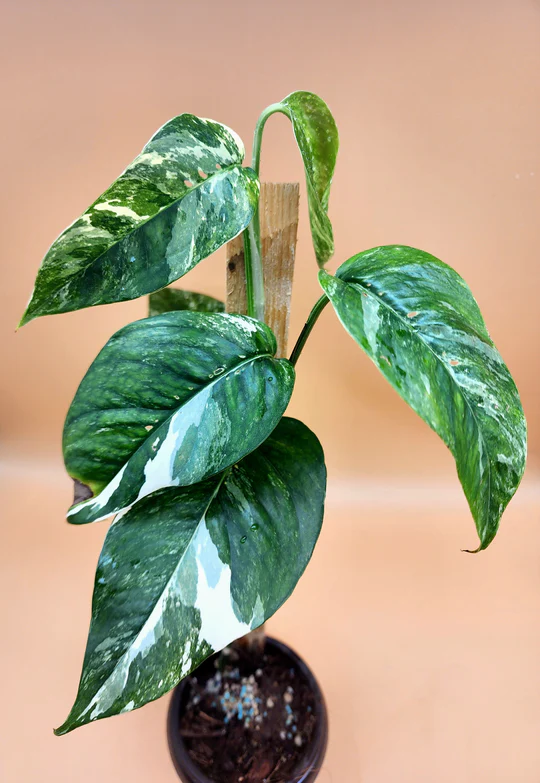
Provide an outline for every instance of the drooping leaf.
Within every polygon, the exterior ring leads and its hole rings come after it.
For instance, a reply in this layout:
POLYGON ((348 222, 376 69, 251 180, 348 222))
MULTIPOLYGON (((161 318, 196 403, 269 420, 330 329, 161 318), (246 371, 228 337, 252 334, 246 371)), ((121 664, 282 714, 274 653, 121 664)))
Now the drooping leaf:
POLYGON ((163 490, 143 500, 115 521, 109 531, 97 567, 90 632, 78 695, 70 715, 56 733, 61 735, 85 723, 139 707, 165 693, 209 656, 268 619, 290 595, 310 559, 322 523, 326 476, 322 450, 316 437, 300 422, 285 417, 265 443, 226 473, 190 487, 163 490))
POLYGON ((311 231, 316 257, 320 266, 324 265, 334 253, 334 244, 332 226, 328 216, 328 208, 330 189, 335 167, 339 144, 337 126, 327 104, 315 94, 304 91, 296 91, 276 105, 276 109, 287 115, 291 121, 294 133, 303 161, 305 170, 311 231))
POLYGON ((223 302, 207 295, 175 288, 165 288, 155 293, 152 293, 149 297, 149 316, 160 315, 164 313, 172 311, 185 310, 209 313, 217 313, 224 312, 225 306, 223 302))
POLYGON ((21 325, 39 316, 70 311, 96 305, 128 300, 162 288, 181 277, 199 262, 242 231, 249 223, 258 200, 259 184, 253 170, 242 167, 244 148, 239 138, 224 125, 183 113, 165 124, 151 139, 140 154, 102 196, 53 243, 41 265, 31 300, 21 321, 21 325))
POLYGON ((294 370, 287 360, 274 358, 277 341, 268 326, 245 316, 177 311, 135 322, 122 329, 111 338, 90 367, 74 398, 65 423, 63 445, 66 468, 71 476, 89 487, 97 496, 74 506, 68 514, 69 521, 77 524, 96 521, 121 510, 160 488, 193 484, 220 472, 253 450, 268 437, 285 411, 294 385, 294 370))
POLYGON ((509 372, 488 334, 478 306, 465 282, 453 269, 427 253, 409 247, 389 246, 365 251, 345 262, 333 278, 322 270, 319 274, 321 285, 331 301, 341 322, 403 398, 445 442, 456 460, 458 474, 474 518, 480 540, 479 550, 486 548, 496 534, 502 513, 518 487, 524 470, 526 454, 526 424, 517 389, 509 372))

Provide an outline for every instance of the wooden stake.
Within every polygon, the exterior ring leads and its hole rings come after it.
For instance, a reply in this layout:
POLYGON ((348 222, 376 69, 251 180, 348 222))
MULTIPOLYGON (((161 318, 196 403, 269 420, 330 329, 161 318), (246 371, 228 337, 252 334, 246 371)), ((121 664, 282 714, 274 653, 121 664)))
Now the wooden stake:
MULTIPOLYGON (((266 298, 265 307, 265 320, 276 336, 278 348, 276 353, 279 358, 286 357, 290 307, 297 236, 299 193, 299 183, 263 183, 261 187, 260 205, 261 243, 266 298)), ((227 244, 227 311, 242 314, 246 313, 245 271, 242 235, 227 244)))
MULTIPOLYGON (((277 341, 277 358, 286 357, 290 308, 297 237, 299 194, 299 183, 263 183, 261 187, 260 204, 261 244, 265 290, 265 321, 275 334, 277 341)), ((227 292, 226 311, 245 315, 247 306, 246 298, 244 257, 242 235, 227 244, 227 292)), ((265 642, 264 624, 235 643, 239 648, 255 658, 263 654, 265 642)))

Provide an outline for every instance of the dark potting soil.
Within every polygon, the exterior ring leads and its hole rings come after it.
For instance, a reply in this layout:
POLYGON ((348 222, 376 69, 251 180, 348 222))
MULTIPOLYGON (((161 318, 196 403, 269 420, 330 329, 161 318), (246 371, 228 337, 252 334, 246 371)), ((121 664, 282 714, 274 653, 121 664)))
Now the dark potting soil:
POLYGON ((292 774, 297 773, 313 735, 317 720, 315 713, 315 699, 306 679, 281 652, 272 650, 264 654, 255 665, 243 648, 228 648, 220 654, 210 659, 187 681, 188 692, 186 706, 181 722, 180 731, 189 754, 206 776, 218 783, 289 783, 292 774))

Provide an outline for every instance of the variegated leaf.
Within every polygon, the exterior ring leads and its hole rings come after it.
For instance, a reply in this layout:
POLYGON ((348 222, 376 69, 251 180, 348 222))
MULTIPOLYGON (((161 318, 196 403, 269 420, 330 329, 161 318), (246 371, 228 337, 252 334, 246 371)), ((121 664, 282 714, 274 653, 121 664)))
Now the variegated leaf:
POLYGON ((41 265, 31 300, 21 321, 21 325, 39 316, 70 311, 96 305, 133 299, 162 288, 185 274, 199 262, 242 231, 249 223, 258 200, 259 184, 253 170, 242 167, 244 148, 238 136, 224 125, 183 113, 165 124, 152 138, 142 152, 104 194, 53 243, 41 265))
POLYGON ((64 429, 64 458, 68 473, 98 495, 72 507, 67 519, 76 524, 96 521, 121 510, 161 488, 193 484, 222 471, 255 448, 268 437, 285 411, 294 385, 294 370, 287 360, 274 358, 277 341, 268 326, 246 316, 176 311, 135 322, 117 332, 104 347, 87 372, 70 407, 64 429))
POLYGON ((326 476, 323 453, 317 438, 300 422, 285 417, 265 443, 224 474, 188 488, 162 490, 137 504, 126 514, 119 516, 110 528, 97 567, 90 632, 77 699, 69 717, 55 733, 62 734, 91 721, 134 709, 166 693, 208 656, 267 620, 290 595, 311 557, 322 523, 326 476))
POLYGON ((199 312, 214 313, 224 312, 225 306, 223 302, 207 295, 175 288, 165 288, 149 296, 149 316, 159 315, 171 311, 186 310, 199 312))
POLYGON ((316 257, 320 266, 324 265, 333 254, 334 244, 332 226, 327 214, 331 182, 333 177, 339 145, 338 131, 333 117, 326 103, 315 94, 304 91, 297 91, 288 96, 275 107, 290 118, 297 143, 302 156, 305 170, 311 231, 316 257))
POLYGON ((389 246, 365 251, 345 262, 333 278, 322 270, 319 274, 322 287, 330 299, 344 327, 366 352, 402 397, 435 431, 450 449, 456 461, 458 474, 474 518, 480 540, 479 550, 486 548, 496 534, 502 513, 518 487, 524 470, 526 454, 526 424, 517 389, 507 368, 489 336, 477 304, 463 279, 451 268, 427 253, 409 247, 389 246))

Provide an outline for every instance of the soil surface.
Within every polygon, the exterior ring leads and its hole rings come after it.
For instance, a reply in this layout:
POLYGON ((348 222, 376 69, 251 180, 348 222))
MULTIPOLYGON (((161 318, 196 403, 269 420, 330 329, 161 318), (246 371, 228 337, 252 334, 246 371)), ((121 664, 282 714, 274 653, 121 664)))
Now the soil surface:
POLYGON ((208 777, 217 783, 287 783, 303 769, 302 760, 310 743, 316 724, 315 699, 303 674, 279 651, 270 650, 254 663, 243 648, 229 648, 205 662, 187 682, 187 701, 180 729, 186 747, 192 759, 208 777))

